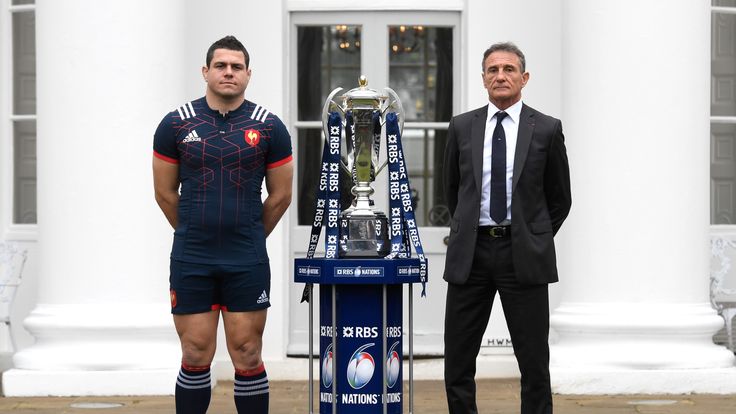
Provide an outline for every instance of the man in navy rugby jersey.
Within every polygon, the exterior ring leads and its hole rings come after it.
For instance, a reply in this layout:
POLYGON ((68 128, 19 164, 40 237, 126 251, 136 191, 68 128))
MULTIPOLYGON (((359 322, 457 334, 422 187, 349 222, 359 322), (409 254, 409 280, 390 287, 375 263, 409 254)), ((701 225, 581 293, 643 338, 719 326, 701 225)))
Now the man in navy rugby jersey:
POLYGON ((245 99, 244 93, 251 77, 250 58, 245 46, 231 35, 217 41, 209 48, 202 74, 207 85, 205 96, 184 104, 165 116, 154 135, 153 174, 156 200, 174 230, 170 269, 171 309, 182 349, 182 363, 176 384, 175 398, 177 414, 205 413, 210 402, 210 366, 215 353, 218 321, 222 314, 229 353, 235 369, 235 404, 239 413, 268 413, 268 382, 261 355, 262 341, 270 295, 270 272, 265 240, 290 205, 293 169, 290 136, 281 120, 263 107, 245 99), (261 189, 265 178, 267 197, 262 202, 261 189))

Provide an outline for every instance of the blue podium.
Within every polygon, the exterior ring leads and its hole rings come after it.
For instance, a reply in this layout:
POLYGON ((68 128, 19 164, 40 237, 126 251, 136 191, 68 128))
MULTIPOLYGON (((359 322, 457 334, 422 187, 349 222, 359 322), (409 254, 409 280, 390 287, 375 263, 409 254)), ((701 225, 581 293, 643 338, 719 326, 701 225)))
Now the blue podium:
POLYGON ((309 259, 295 259, 294 282, 307 284, 309 291, 309 412, 313 413, 314 402, 313 343, 314 339, 312 285, 318 283, 320 290, 320 376, 319 397, 321 414, 376 414, 401 414, 403 399, 402 385, 403 337, 408 338, 409 364, 409 412, 413 413, 413 283, 420 283, 420 262, 419 258, 397 259, 371 258, 347 258, 335 259, 313 258, 309 259), (405 332, 402 325, 403 284, 408 284, 409 331, 405 332))

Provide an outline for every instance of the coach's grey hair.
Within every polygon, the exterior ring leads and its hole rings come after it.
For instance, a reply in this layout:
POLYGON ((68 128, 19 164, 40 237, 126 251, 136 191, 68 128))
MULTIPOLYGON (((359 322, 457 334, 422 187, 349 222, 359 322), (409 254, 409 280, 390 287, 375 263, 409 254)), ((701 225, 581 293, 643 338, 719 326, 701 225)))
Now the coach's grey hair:
POLYGON ((503 51, 513 53, 517 55, 519 59, 521 68, 521 72, 524 73, 526 64, 525 57, 523 53, 514 43, 510 42, 504 42, 491 45, 484 53, 482 63, 482 71, 486 70, 484 65, 486 58, 492 53, 498 51, 503 51))

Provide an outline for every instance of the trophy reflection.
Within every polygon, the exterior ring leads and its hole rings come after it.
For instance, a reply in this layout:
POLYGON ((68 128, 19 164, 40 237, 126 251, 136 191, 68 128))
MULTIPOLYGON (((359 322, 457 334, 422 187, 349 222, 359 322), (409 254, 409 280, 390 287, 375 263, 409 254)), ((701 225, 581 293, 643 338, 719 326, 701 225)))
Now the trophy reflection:
POLYGON ((341 212, 339 223, 340 231, 338 257, 383 257, 389 254, 391 248, 387 215, 375 207, 371 195, 375 192, 371 185, 386 164, 379 166, 379 156, 385 118, 387 112, 395 112, 403 122, 403 112, 399 98, 394 91, 389 88, 379 91, 367 87, 367 79, 362 75, 359 80, 359 87, 352 89, 337 97, 342 88, 337 88, 330 93, 323 108, 323 123, 326 138, 328 134, 327 118, 330 112, 336 112, 341 116, 344 128, 345 152, 341 157, 341 166, 352 178, 352 201, 349 207, 341 212))

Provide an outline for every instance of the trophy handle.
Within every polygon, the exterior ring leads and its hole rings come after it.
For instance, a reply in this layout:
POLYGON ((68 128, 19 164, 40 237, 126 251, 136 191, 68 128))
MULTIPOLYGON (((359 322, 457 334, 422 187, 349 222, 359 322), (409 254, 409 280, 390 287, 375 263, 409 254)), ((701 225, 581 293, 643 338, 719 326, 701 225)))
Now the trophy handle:
MULTIPOLYGON (((390 99, 386 100, 386 107, 382 111, 382 115, 390 108, 395 105, 396 107, 396 113, 399 118, 399 129, 403 134, 404 126, 404 113, 403 106, 397 94, 393 89, 388 87, 384 88, 387 93, 390 99)), ((383 123, 385 125, 385 117, 383 123)))
MULTIPOLYGON (((328 128, 328 122, 330 107, 333 106, 339 110, 343 117, 345 116, 345 112, 340 104, 334 101, 334 97, 344 89, 340 87, 337 87, 328 95, 323 106, 322 115, 323 133, 323 137, 324 145, 328 145, 328 138, 329 133, 328 128)), ((341 160, 340 164, 344 171, 351 175, 351 173, 341 156, 341 160)))
POLYGON ((324 136, 323 137, 326 144, 328 135, 329 137, 328 128, 328 122, 330 106, 334 104, 337 109, 344 115, 344 112, 341 106, 336 102, 332 99, 343 89, 341 87, 337 87, 329 94, 323 106, 322 115, 322 120, 324 136))
MULTIPOLYGON (((403 106, 397 94, 393 89, 387 87, 383 89, 388 93, 389 99, 386 100, 385 107, 381 110, 382 120, 381 126, 385 125, 385 113, 393 106, 395 106, 397 116, 399 119, 399 129, 403 134, 404 126, 404 115, 403 106)), ((376 171, 375 176, 378 176, 381 172, 388 164, 388 157, 381 166, 376 171)))

